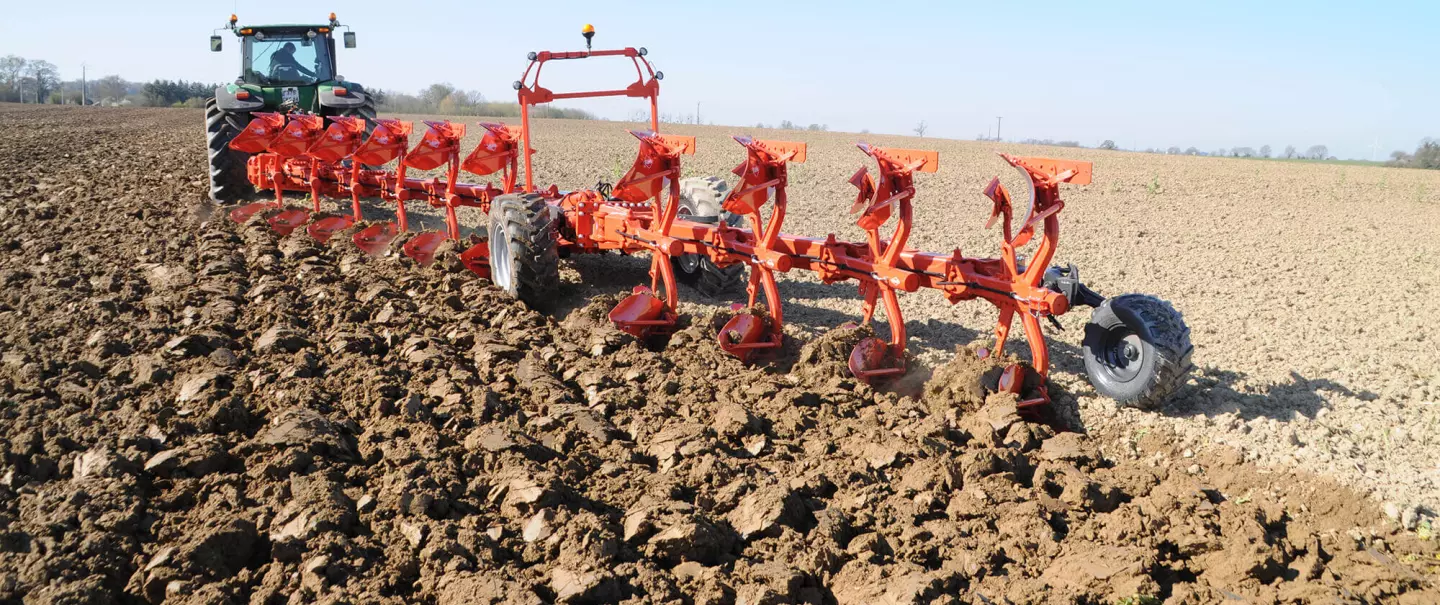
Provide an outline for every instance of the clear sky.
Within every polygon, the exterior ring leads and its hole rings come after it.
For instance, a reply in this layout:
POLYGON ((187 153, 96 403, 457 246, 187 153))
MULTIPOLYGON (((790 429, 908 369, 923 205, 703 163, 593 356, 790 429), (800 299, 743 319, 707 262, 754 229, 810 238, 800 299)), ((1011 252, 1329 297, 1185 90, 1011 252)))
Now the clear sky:
MULTIPOLYGON (((0 0, 0 53, 50 60, 66 79, 78 77, 84 62, 92 78, 115 73, 133 81, 166 78, 226 82, 238 73, 238 45, 227 35, 224 53, 208 53, 207 37, 234 11, 243 23, 320 22, 332 10, 358 33, 359 49, 340 51, 340 74, 368 86, 413 92, 437 80, 480 91, 492 100, 510 100, 527 51, 583 49, 579 28, 587 22, 597 27, 596 48, 644 46, 665 77, 661 96, 662 113, 691 114, 699 101, 702 120, 719 124, 822 123, 834 130, 906 133, 923 119, 932 137, 971 138, 984 133, 1003 115, 1003 138, 1077 140, 1089 147, 1111 138, 1124 148, 1170 147, 1220 148, 1326 144, 1340 158, 1369 158, 1376 140, 1382 158, 1394 149, 1412 150, 1423 136, 1440 136, 1439 2, 1003 2, 803 2, 734 0, 725 2, 443 1, 235 1, 0 0)), ((546 85, 555 90, 630 80, 625 71, 577 63, 547 71, 546 85)), ((641 106, 613 100, 572 103, 610 118, 622 118, 641 106)))

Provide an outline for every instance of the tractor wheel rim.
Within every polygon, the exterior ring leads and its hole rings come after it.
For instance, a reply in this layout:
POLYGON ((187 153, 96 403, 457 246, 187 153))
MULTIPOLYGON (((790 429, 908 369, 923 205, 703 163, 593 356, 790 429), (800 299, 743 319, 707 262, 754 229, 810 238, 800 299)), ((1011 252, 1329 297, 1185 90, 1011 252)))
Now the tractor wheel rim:
POLYGON ((1115 330, 1107 334, 1100 358, 1102 370, 1111 378, 1120 382, 1128 382, 1135 379, 1141 373, 1145 360, 1145 350, 1139 335, 1128 330, 1115 330))
POLYGON ((511 290, 512 279, 511 262, 509 251, 509 244, 502 231, 498 231, 501 237, 491 237, 490 242, 490 258, 492 282, 497 286, 507 291, 511 290))

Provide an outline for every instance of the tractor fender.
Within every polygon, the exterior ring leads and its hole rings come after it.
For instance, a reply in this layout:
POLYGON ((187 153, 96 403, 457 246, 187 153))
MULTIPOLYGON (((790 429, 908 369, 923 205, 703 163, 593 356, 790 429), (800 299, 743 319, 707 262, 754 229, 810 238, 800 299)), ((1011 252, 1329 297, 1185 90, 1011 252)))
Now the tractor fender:
POLYGON ((367 103, 368 96, 361 87, 357 84, 347 82, 344 86, 347 90, 347 94, 343 95, 335 94, 334 86, 320 86, 317 92, 319 103, 323 107, 344 108, 350 108, 359 107, 367 103))
POLYGON ((217 106, 220 110, 231 113, 244 112, 250 112, 262 109, 266 105, 261 95, 254 95, 249 99, 245 100, 237 99, 230 86, 221 86, 216 88, 214 98, 217 106))

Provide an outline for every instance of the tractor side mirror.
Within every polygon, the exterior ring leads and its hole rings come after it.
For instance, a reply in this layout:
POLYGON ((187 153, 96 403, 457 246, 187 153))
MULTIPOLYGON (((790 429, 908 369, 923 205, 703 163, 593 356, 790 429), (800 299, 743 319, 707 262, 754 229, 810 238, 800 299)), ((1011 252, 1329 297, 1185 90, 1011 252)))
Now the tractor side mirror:
POLYGON ((344 33, 344 47, 348 49, 356 48, 356 33, 348 31, 344 33))
POLYGON ((222 49, 222 40, 221 36, 217 35, 210 36, 210 50, 213 52, 220 52, 222 49))

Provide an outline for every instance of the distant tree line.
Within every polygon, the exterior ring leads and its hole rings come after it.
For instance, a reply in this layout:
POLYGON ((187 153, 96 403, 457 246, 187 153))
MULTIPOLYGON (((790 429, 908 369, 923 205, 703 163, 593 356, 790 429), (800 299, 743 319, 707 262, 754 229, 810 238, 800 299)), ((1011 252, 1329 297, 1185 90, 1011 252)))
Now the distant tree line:
POLYGON ((57 67, 48 61, 27 59, 13 54, 0 58, 0 101, 28 103, 51 102, 52 93, 59 91, 60 87, 59 73, 57 67))
POLYGON ((801 130, 819 132, 827 132, 829 129, 827 124, 822 124, 812 123, 807 126, 803 126, 795 123, 789 120, 782 120, 777 126, 773 126, 760 122, 755 124, 755 128, 769 129, 774 128, 789 130, 801 130))
MULTIPOLYGON (((1273 154, 1271 146, 1263 144, 1258 151, 1254 148, 1246 146, 1230 148, 1222 148, 1209 152, 1202 151, 1193 146, 1183 149, 1177 146, 1171 146, 1165 149, 1155 148, 1147 148, 1139 151, 1158 154, 1247 158, 1271 158, 1273 154)), ((1292 145, 1286 147, 1280 159, 1336 160, 1334 156, 1329 155, 1328 147, 1324 145, 1312 145, 1304 155, 1297 153, 1296 148, 1292 145)), ((1096 148, 1104 150, 1115 150, 1119 149, 1115 141, 1106 139, 1096 148)), ((1021 142, 1040 144, 1052 144, 1048 140, 1041 141, 1027 140, 1021 142)), ((1062 141, 1054 144, 1062 146, 1079 146, 1062 141)))
POLYGON ((1398 150, 1391 154, 1391 158, 1387 165, 1401 167, 1406 167, 1426 169, 1440 169, 1440 139, 1431 138, 1427 137, 1421 141, 1413 153, 1408 153, 1398 150))
MULTIPOLYGON (((376 101, 377 108, 384 113, 432 114, 465 116, 516 117, 520 115, 520 106, 513 102, 489 102, 480 92, 460 89, 449 83, 437 83, 429 86, 414 95, 383 89, 366 89, 376 101)), ((555 107, 551 105, 540 105, 531 108, 531 116, 539 118, 598 119, 593 113, 579 109, 555 107)))

